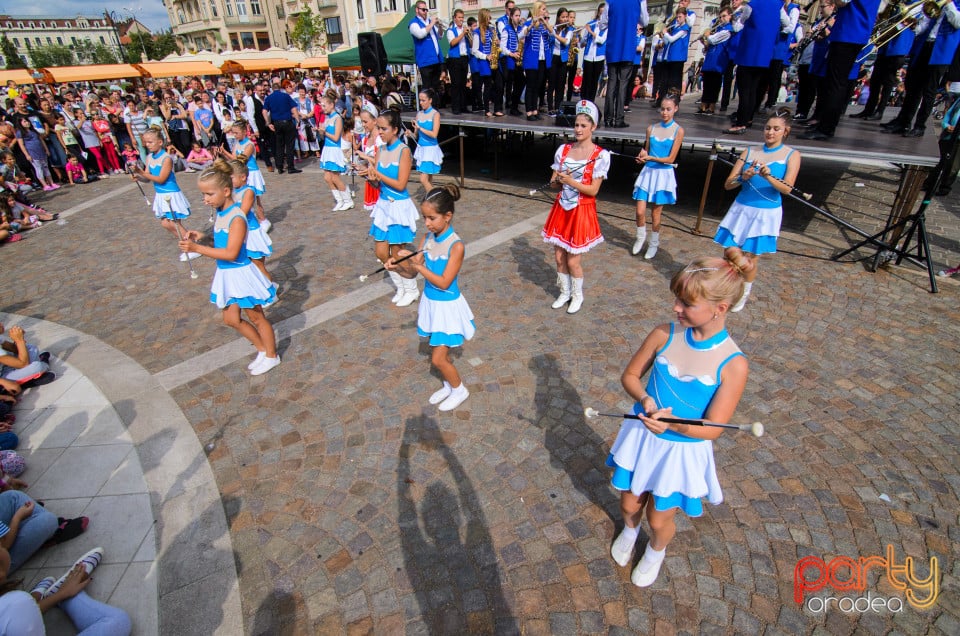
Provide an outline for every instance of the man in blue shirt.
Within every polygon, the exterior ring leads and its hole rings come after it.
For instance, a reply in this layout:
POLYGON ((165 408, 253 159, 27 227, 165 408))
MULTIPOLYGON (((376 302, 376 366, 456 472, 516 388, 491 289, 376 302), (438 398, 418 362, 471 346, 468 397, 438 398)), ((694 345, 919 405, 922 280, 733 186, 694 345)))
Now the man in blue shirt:
POLYGON ((297 136, 297 125, 299 118, 298 106, 296 102, 286 91, 281 89, 280 81, 275 80, 273 84, 273 91, 265 98, 263 106, 263 116, 268 129, 275 134, 275 155, 278 172, 282 174, 284 170, 284 161, 286 161, 287 171, 292 174, 303 172, 294 167, 294 146, 297 136))
POLYGON ((607 27, 606 60, 608 72, 608 83, 604 108, 604 121, 609 127, 624 128, 629 126, 624 120, 624 101, 636 54, 638 25, 645 27, 648 21, 646 0, 609 0, 605 12, 601 17, 601 29, 607 27))

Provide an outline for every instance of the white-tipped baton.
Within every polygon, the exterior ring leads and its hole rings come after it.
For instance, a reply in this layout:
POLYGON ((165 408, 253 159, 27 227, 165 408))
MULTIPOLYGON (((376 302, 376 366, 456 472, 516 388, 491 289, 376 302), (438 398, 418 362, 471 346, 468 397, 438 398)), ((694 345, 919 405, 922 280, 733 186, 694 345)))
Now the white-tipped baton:
MULTIPOLYGON (((165 196, 164 200, 167 205, 169 212, 169 218, 174 225, 179 239, 181 242, 183 239, 179 224, 175 218, 170 196, 165 196)), ((192 265, 192 260, 190 257, 189 253, 181 252, 186 255, 186 257, 190 272, 190 279, 197 279, 198 275, 192 265)))
POLYGON ((134 177, 134 181, 136 184, 144 200, 148 207, 152 207, 152 205, 144 191, 138 177, 130 170, 128 165, 128 172, 134 177))
MULTIPOLYGON (((734 424, 727 424, 693 419, 669 417, 660 417, 659 420, 665 422, 701 426, 705 426, 726 428, 749 432, 758 438, 764 434, 764 427, 762 423, 758 422, 740 425, 734 424)), ((615 414, 601 413, 592 408, 587 407, 584 412, 585 416, 589 419, 600 417, 613 417, 623 419, 635 419, 639 420, 641 416, 633 414, 615 414)))
MULTIPOLYGON (((369 277, 381 272, 386 271, 386 267, 383 266, 367 275, 363 275, 359 276, 359 280, 362 282, 366 281, 369 277)), ((416 255, 422 252, 424 250, 417 250, 412 253, 394 261, 394 264, 397 264, 411 258, 416 255)))

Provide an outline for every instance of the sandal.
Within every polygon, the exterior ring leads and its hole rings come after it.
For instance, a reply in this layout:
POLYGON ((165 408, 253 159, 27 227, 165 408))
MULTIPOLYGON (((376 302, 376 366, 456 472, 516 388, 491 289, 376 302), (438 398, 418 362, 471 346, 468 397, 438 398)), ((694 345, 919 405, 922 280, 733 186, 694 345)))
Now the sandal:
POLYGON ((488 112, 485 112, 485 117, 493 117, 493 115, 490 111, 486 111, 488 112))
POLYGON ((501 117, 505 116, 503 112, 497 112, 493 115, 496 117, 501 117))
POLYGON ((77 537, 85 531, 89 523, 89 518, 85 516, 67 520, 63 518, 58 518, 59 525, 57 529, 43 547, 47 547, 57 545, 65 542, 77 537))
POLYGON ((744 125, 740 127, 736 127, 723 131, 723 134, 742 135, 746 134, 747 129, 744 125))

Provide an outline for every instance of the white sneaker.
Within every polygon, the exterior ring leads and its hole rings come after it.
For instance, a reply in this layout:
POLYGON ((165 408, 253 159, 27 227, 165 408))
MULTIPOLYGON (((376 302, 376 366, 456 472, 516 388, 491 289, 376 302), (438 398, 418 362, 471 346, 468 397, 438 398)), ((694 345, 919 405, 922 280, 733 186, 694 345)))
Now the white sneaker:
POLYGON ((428 401, 430 405, 435 405, 444 401, 452 392, 452 387, 444 380, 442 388, 431 395, 428 401))
POLYGON ((664 559, 662 559, 654 563, 649 560, 646 551, 643 557, 631 574, 631 580, 633 584, 639 587, 647 587, 653 584, 657 577, 664 559))
POLYGON ((659 244, 651 241, 649 244, 645 254, 644 255, 644 259, 649 260, 653 258, 656 254, 658 250, 659 244))
POLYGON ((624 567, 629 563, 634 551, 635 543, 638 535, 634 535, 632 539, 626 538, 626 532, 622 531, 615 540, 611 547, 611 555, 614 560, 619 566, 624 567))
POLYGON ((187 262, 188 260, 192 260, 202 256, 198 253, 194 252, 185 253, 187 252, 181 252, 179 259, 182 262, 187 262))
POLYGON ((451 411, 464 402, 469 396, 469 392, 463 383, 458 387, 452 388, 449 396, 439 404, 438 409, 441 411, 451 411))
POLYGON ((253 370, 256 366, 260 364, 264 357, 266 357, 266 351, 258 351, 258 352, 255 358, 251 363, 247 365, 248 370, 253 370))
POLYGON ((43 594, 44 598, 56 594, 63 585, 75 567, 82 565, 89 576, 102 560, 104 551, 102 547, 96 547, 85 554, 72 565, 69 570, 55 582, 47 588, 43 594))
POLYGON ((261 362, 251 370, 251 375, 258 376, 266 373, 281 364, 281 359, 278 354, 276 357, 272 358, 265 356, 261 362))
POLYGON ((270 232, 272 228, 272 224, 269 220, 265 218, 260 224, 261 228, 263 228, 264 232, 270 233, 268 232, 270 232))

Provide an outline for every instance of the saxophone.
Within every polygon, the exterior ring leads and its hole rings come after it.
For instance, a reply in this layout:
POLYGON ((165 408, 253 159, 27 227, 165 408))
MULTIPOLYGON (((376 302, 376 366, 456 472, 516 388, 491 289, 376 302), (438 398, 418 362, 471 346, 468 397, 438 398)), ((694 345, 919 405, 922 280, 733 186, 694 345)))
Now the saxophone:
POLYGON ((578 45, 579 41, 579 34, 575 32, 572 36, 569 49, 567 65, 570 69, 576 67, 580 49, 578 45))
POLYGON ((494 32, 492 35, 492 39, 489 65, 492 72, 498 69, 499 65, 500 50, 501 50, 499 38, 494 32))

